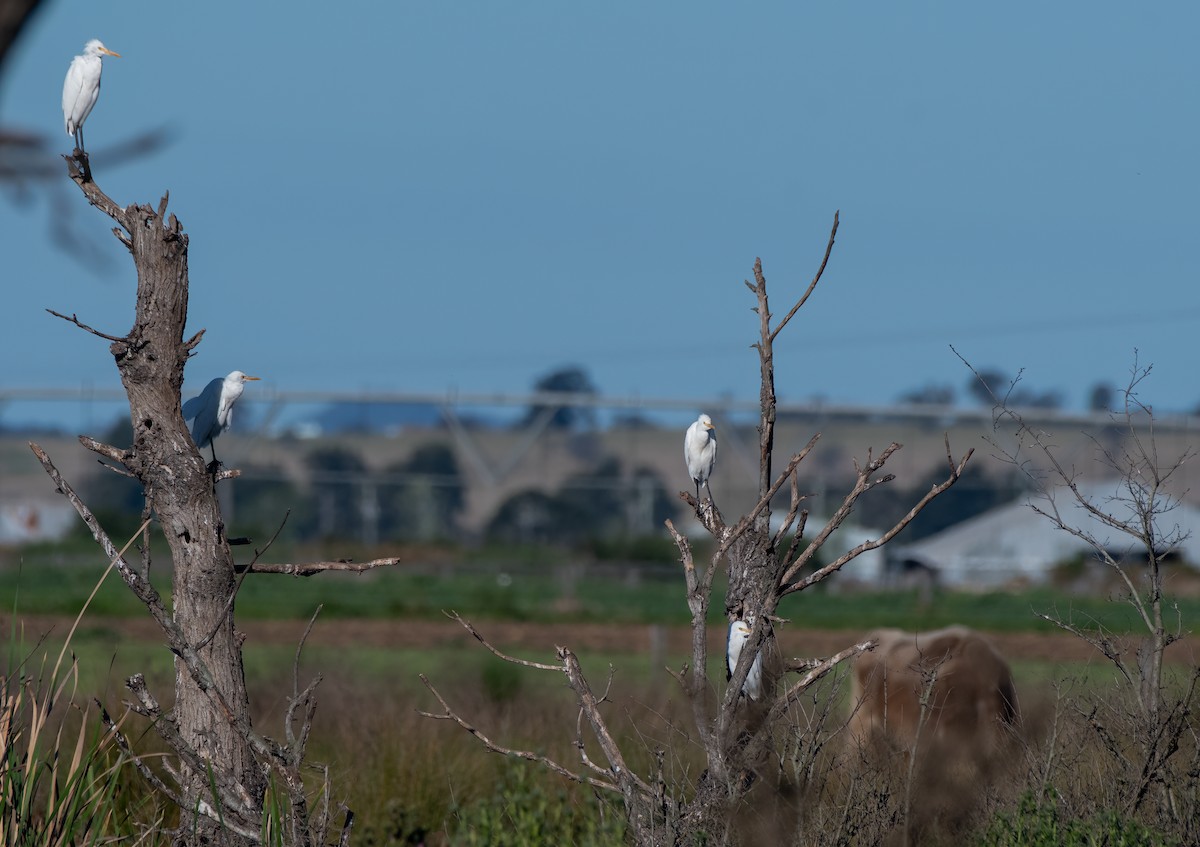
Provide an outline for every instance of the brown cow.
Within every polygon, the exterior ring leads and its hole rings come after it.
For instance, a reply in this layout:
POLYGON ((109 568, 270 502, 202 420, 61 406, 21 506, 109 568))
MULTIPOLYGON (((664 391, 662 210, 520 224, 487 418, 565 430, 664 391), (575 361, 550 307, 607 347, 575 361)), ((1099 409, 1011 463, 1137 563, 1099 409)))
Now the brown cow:
POLYGON ((919 738, 923 749, 930 743, 980 765, 999 749, 1008 731, 1019 723, 1019 706, 1010 668, 994 646, 980 634, 965 627, 958 626, 916 635, 895 629, 881 629, 867 636, 880 642, 874 651, 861 654, 853 664, 853 712, 849 725, 851 739, 863 745, 878 735, 909 750, 919 738), (921 700, 927 698, 923 717, 921 700))

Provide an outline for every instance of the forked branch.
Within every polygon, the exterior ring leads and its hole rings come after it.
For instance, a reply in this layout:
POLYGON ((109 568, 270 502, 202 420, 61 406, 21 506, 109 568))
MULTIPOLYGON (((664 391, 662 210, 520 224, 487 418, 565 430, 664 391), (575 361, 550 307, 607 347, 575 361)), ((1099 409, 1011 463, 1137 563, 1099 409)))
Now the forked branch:
POLYGON ((890 541, 910 523, 935 498, 944 492, 960 479, 973 453, 973 448, 956 462, 951 453, 947 436, 946 445, 949 473, 946 479, 934 486, 895 524, 878 538, 865 541, 803 579, 795 579, 815 553, 850 514, 858 498, 873 487, 891 480, 891 475, 875 478, 875 474, 901 445, 893 443, 875 460, 870 460, 860 469, 854 486, 838 509, 814 540, 787 569, 781 579, 781 596, 803 590, 824 579, 864 553, 882 546, 890 541))
POLYGON ((490 751, 539 763, 565 778, 599 788, 619 792, 631 814, 657 796, 657 791, 630 770, 600 711, 600 702, 591 689, 573 652, 564 647, 557 647, 558 666, 509 656, 495 647, 469 622, 456 613, 449 613, 450 617, 457 621, 494 655, 505 661, 535 669, 562 673, 578 698, 580 711, 580 721, 586 720, 609 765, 607 772, 588 757, 578 727, 576 743, 583 767, 592 774, 605 772, 607 779, 581 772, 577 772, 542 754, 508 747, 494 742, 454 710, 449 705, 423 673, 419 678, 443 708, 442 713, 418 712, 423 716, 439 720, 452 720, 481 742, 490 751))

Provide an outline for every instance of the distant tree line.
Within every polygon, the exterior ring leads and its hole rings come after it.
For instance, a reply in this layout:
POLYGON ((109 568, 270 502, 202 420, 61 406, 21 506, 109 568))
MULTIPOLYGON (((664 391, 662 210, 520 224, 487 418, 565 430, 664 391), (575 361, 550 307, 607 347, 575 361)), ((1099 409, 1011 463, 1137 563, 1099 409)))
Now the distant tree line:
MULTIPOLYGON (((1039 390, 1022 384, 1022 380, 996 368, 984 368, 970 378, 965 386, 964 393, 967 399, 981 406, 990 407, 1000 400, 1010 407, 1055 410, 1062 408, 1066 399, 1060 389, 1039 390)), ((949 406, 955 403, 958 395, 953 385, 942 383, 931 383, 903 392, 897 399, 899 403, 914 405, 949 406)), ((1118 392, 1110 382, 1101 381, 1094 384, 1088 391, 1087 406, 1089 411, 1104 412, 1112 410, 1118 392)))

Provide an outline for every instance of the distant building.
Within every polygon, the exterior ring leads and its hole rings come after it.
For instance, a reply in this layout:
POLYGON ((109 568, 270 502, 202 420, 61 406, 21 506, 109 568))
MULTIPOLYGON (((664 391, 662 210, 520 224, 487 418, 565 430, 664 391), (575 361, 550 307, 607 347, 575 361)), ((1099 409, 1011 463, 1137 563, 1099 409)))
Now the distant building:
MULTIPOLYGON (((957 587, 993 587, 1014 583, 1039 583, 1047 581, 1055 565, 1095 551, 1089 541, 1058 528, 1050 519, 1034 511, 1033 505, 1046 510, 1047 502, 1033 494, 964 521, 913 544, 888 549, 888 574, 893 577, 927 568, 941 585, 957 587)), ((1118 531, 1079 506, 1071 492, 1064 487, 1054 493, 1064 523, 1089 534, 1114 556, 1145 556, 1136 539, 1118 531)), ((1158 516, 1156 531, 1167 553, 1172 551, 1192 566, 1200 565, 1200 509, 1184 503, 1158 516)), ((1128 523, 1136 516, 1128 502, 1112 499, 1121 493, 1121 482, 1115 479, 1102 482, 1079 482, 1079 489, 1092 503, 1119 522, 1128 523)))

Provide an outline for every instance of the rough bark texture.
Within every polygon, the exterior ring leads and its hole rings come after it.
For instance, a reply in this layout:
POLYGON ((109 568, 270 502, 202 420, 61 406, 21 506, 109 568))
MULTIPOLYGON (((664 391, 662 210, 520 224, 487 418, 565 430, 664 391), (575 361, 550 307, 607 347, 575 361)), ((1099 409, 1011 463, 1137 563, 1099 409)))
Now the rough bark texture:
MULTIPOLYGON (((235 810, 223 805, 222 813, 253 818, 236 822, 254 831, 260 824, 266 779, 238 722, 248 726, 249 707, 238 636, 234 629, 232 597, 235 591, 235 570, 215 492, 215 480, 194 444, 181 415, 180 394, 186 360, 200 337, 184 340, 188 298, 188 239, 174 215, 165 221, 166 196, 157 210, 145 205, 119 209, 91 183, 76 172, 72 174, 89 200, 116 220, 128 235, 117 234, 130 250, 137 270, 137 302, 133 327, 125 338, 113 341, 110 348, 128 396, 134 441, 121 460, 141 483, 170 549, 173 568, 173 617, 187 645, 193 646, 211 677, 207 694, 177 652, 175 703, 170 716, 183 740, 204 760, 213 763, 232 779, 243 808, 235 810)), ((252 843, 221 828, 207 816, 196 816, 194 827, 186 811, 180 837, 185 843, 252 843)), ((211 799, 210 776, 183 761, 182 797, 211 799)))

